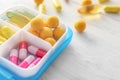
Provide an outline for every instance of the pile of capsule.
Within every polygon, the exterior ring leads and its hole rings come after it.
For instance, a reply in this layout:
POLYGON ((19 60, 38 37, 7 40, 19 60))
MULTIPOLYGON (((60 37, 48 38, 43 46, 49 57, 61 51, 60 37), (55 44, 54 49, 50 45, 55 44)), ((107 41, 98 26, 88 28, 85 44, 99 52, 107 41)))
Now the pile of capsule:
POLYGON ((58 27, 59 25, 59 20, 57 16, 50 16, 45 20, 41 19, 43 18, 37 17, 31 20, 30 25, 30 27, 28 31, 36 36, 37 36, 48 42, 53 46, 60 37, 65 33, 65 29, 61 26, 62 27, 58 27))
POLYGON ((28 23, 29 23, 31 19, 35 17, 34 15, 25 9, 19 9, 15 10, 9 10, 7 11, 5 16, 1 17, 2 19, 10 23, 14 24, 19 27, 22 28, 28 23))
POLYGON ((38 64, 39 61, 40 63, 41 58, 48 52, 46 50, 38 48, 37 47, 32 45, 27 45, 29 44, 25 41, 23 41, 19 43, 19 48, 17 49, 12 49, 9 54, 9 61, 15 64, 16 65, 17 65, 22 68, 30 68, 38 64))
POLYGON ((8 26, 4 26, 0 27, 0 44, 4 43, 4 42, 12 36, 15 32, 8 26))

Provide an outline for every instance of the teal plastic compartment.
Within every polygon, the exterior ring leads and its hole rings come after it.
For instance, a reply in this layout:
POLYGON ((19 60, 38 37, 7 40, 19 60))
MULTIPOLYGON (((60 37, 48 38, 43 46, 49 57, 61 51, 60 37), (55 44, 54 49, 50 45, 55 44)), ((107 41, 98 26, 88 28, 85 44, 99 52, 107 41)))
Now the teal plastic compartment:
MULTIPOLYGON (((49 67, 62 52, 68 45, 71 42, 73 34, 72 30, 68 27, 67 27, 63 24, 61 24, 59 25, 65 28, 65 32, 64 34, 57 42, 54 46, 51 46, 50 44, 43 40, 33 35, 27 31, 29 27, 29 22, 25 27, 21 29, 19 28, 15 34, 16 35, 14 35, 3 44, 0 47, 0 53, 1 51, 0 56, 0 79, 3 80, 38 80, 49 67), (49 51, 47 53, 40 62, 34 67, 29 69, 27 68, 28 69, 23 69, 17 66, 6 59, 5 57, 10 49, 13 49, 11 48, 15 45, 12 43, 16 43, 15 44, 21 41, 21 39, 18 39, 22 37, 26 40, 32 44, 33 44, 38 47, 40 48, 42 46, 39 46, 40 44, 44 46, 45 49, 49 51), (37 43, 38 41, 38 44, 34 42, 32 42, 32 38, 34 41, 35 39, 37 43), (6 51, 4 50, 9 49, 6 51), (20 35, 21 37, 19 37, 20 35), (45 46, 44 44, 45 42, 45 46)), ((42 17, 44 19, 48 16, 41 14, 39 14, 37 16, 37 12, 34 13, 36 13, 36 17, 42 17)), ((21 8, 25 8, 22 6, 17 6, 18 9, 18 7, 21 8)), ((3 13, 0 17, 2 19, 4 15, 3 13)), ((13 24, 9 24, 11 25, 15 27, 17 27, 17 26, 13 24)), ((26 7, 25 7, 26 9, 28 8, 26 7)), ((30 10, 29 7, 28 10, 30 10)), ((14 6, 13 9, 15 8, 14 6)), ((10 23, 6 23, 8 24, 10 23)))

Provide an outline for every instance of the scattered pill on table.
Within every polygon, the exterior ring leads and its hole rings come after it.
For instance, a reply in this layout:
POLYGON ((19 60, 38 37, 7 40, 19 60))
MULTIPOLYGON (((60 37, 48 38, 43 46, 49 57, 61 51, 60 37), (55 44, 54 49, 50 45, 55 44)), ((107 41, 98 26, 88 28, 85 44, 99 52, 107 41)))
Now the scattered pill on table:
POLYGON ((92 0, 82 0, 81 4, 83 5, 79 7, 77 11, 79 12, 77 13, 84 14, 88 14, 91 10, 92 12, 92 10, 94 7, 93 3, 92 5, 92 0))
POLYGON ((43 14, 47 13, 46 12, 46 6, 44 4, 40 4, 38 7, 38 11, 42 13, 43 14))
POLYGON ((99 13, 101 10, 101 6, 98 4, 94 4, 93 5, 92 0, 82 0, 81 4, 82 4, 77 10, 77 12, 83 16, 85 16, 86 14, 86 16, 90 15, 95 16, 93 15, 99 14, 99 13))
POLYGON ((86 28, 86 24, 84 20, 79 20, 75 22, 74 27, 77 31, 81 33, 82 31, 83 33, 86 28))
POLYGON ((120 11, 120 6, 111 5, 108 5, 104 6, 104 12, 109 13, 119 13, 120 11))
POLYGON ((88 5, 90 6, 79 7, 77 11, 79 12, 77 13, 83 14, 87 14, 91 11, 93 10, 94 6, 92 5, 88 5))
POLYGON ((81 6, 85 6, 92 5, 92 0, 82 0, 81 4, 83 5, 81 6))
POLYGON ((34 0, 35 4, 38 6, 44 2, 44 0, 34 0))
POLYGON ((61 12, 62 8, 62 6, 59 0, 52 0, 52 2, 57 12, 61 12))

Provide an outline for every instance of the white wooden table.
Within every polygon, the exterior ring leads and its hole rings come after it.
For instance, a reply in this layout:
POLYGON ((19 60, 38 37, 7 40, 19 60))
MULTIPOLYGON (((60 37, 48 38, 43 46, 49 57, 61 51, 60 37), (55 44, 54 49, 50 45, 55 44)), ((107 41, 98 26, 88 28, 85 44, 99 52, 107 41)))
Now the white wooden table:
MULTIPOLYGON (((41 80, 120 80, 120 14, 106 14, 102 13, 99 17, 92 20, 85 19, 87 23, 87 28, 85 32, 81 34, 77 33, 73 27, 75 21, 79 19, 84 19, 76 11, 77 9, 81 0, 70 0, 70 3, 68 4, 65 3, 64 0, 60 0, 62 3, 63 7, 63 11, 60 13, 56 13, 52 4, 50 1, 51 0, 45 0, 45 4, 47 5, 47 14, 50 15, 55 15, 59 16, 61 20, 72 28, 73 32, 74 33, 72 42, 70 44, 59 57, 45 73, 42 77, 41 80), (76 3, 76 1, 79 2, 79 3, 76 3)), ((32 0, 0 0, 0 13, 2 13, 6 7, 8 7, 15 4, 24 4, 31 7, 31 8, 35 8, 35 5, 32 0)), ((111 2, 110 3, 102 4, 104 5, 109 4, 120 5, 120 0, 111 0, 111 2)), ((92 0, 95 2, 97 2, 97 0, 92 0)))

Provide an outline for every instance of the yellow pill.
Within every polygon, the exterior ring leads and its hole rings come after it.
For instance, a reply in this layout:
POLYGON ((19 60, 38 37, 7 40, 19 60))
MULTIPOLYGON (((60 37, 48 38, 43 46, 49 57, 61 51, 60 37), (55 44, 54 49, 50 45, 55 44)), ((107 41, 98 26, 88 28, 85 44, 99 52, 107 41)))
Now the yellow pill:
POLYGON ((34 0, 35 4, 38 6, 43 3, 44 0, 34 0))
POLYGON ((92 4, 92 0, 82 0, 82 4, 81 2, 82 6, 87 6, 92 4))
POLYGON ((56 9, 57 12, 61 12, 62 7, 60 1, 58 0, 52 0, 53 4, 56 9))
POLYGON ((91 10, 88 12, 91 14, 98 14, 100 12, 101 8, 101 6, 97 4, 93 5, 91 10))
POLYGON ((39 33, 33 29, 31 27, 28 31, 34 35, 39 37, 39 33))
POLYGON ((74 27, 78 32, 83 32, 85 30, 86 26, 86 25, 85 21, 81 20, 79 20, 75 22, 74 27))
POLYGON ((30 23, 31 27, 32 28, 36 31, 41 30, 45 25, 44 26, 44 21, 40 18, 35 18, 33 19, 32 19, 30 23))
POLYGON ((46 8, 44 4, 40 4, 38 8, 38 11, 42 13, 43 14, 47 13, 46 12, 46 8))
POLYGON ((57 40, 65 33, 65 29, 61 27, 57 27, 59 28, 55 28, 54 32, 53 30, 53 35, 56 40, 57 40))
POLYGON ((101 3, 109 2, 111 0, 98 0, 100 4, 101 3))
POLYGON ((4 26, 0 29, 0 33, 3 34, 1 35, 7 39, 11 37, 15 32, 8 26, 4 26))
POLYGON ((0 37, 0 44, 4 43, 7 39, 1 36, 0 37))
POLYGON ((45 39, 49 37, 53 37, 53 33, 51 29, 47 27, 43 27, 40 33, 39 37, 43 39, 45 39))
POLYGON ((53 38, 47 38, 44 40, 48 42, 53 46, 56 42, 57 41, 53 38))
POLYGON ((87 14, 88 13, 86 8, 84 7, 79 7, 77 11, 78 13, 83 14, 87 14))
POLYGON ((50 16, 50 18, 49 16, 45 22, 46 26, 50 28, 56 28, 59 24, 59 20, 57 16, 50 16))
POLYGON ((90 6, 83 6, 78 8, 78 13, 82 14, 86 14, 93 10, 94 6, 92 5, 88 5, 90 6))
POLYGON ((108 5, 104 7, 104 11, 107 13, 119 13, 120 11, 120 6, 108 5))

